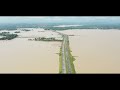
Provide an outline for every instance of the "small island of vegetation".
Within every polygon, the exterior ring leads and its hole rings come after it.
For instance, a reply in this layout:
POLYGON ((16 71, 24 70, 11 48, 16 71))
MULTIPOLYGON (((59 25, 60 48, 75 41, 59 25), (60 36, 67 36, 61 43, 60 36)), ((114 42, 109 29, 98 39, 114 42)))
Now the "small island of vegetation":
POLYGON ((2 32, 1 34, 0 32, 0 36, 2 36, 0 39, 1 40, 10 40, 15 38, 19 35, 15 34, 11 34, 8 32, 2 32))
POLYGON ((13 32, 16 33, 20 33, 20 31, 15 31, 17 32, 13 32))
POLYGON ((23 31, 27 31, 26 32, 31 30, 23 29, 23 31))
POLYGON ((64 41, 62 40, 51 37, 49 38, 42 37, 37 37, 39 38, 29 39, 28 40, 41 41, 64 41))

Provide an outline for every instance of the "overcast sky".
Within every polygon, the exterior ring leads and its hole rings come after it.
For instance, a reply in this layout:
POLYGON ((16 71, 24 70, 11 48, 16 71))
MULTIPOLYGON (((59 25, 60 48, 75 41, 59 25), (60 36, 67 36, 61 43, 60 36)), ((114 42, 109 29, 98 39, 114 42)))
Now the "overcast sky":
POLYGON ((28 16, 10 16, 12 17, 8 16, 0 16, 0 23, 33 23, 31 22, 35 23, 36 21, 36 23, 41 22, 84 22, 99 21, 103 21, 116 22, 120 22, 120 17, 116 16, 100 16, 102 17, 98 16, 100 17, 96 16, 97 17, 93 16, 38 16, 40 17, 36 16, 30 16, 32 17, 28 16))

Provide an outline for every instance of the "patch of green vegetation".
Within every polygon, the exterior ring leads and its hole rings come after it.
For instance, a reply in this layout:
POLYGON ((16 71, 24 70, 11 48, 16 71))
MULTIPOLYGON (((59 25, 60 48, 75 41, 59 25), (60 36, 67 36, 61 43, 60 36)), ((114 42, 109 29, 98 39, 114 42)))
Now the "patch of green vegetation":
POLYGON ((29 39, 27 40, 32 41, 34 39, 29 39))
POLYGON ((0 36, 4 36, 1 38, 0 39, 1 40, 10 40, 15 38, 19 35, 15 34, 11 34, 8 32, 2 32, 1 34, 0 32, 0 36))
POLYGON ((0 36, 5 36, 10 33, 8 32, 2 32, 1 34, 0 32, 0 36))
POLYGON ((75 58, 72 56, 71 52, 72 52, 69 45, 69 40, 68 42, 68 47, 70 60, 71 65, 72 69, 72 72, 73 74, 76 73, 75 68, 73 62, 74 60, 75 62, 75 58))
POLYGON ((13 32, 16 33, 20 33, 20 31, 15 31, 17 32, 13 32))
POLYGON ((23 31, 29 31, 31 30, 23 29, 23 31))
MULTIPOLYGON (((72 74, 75 74, 76 73, 75 68, 73 63, 73 61, 75 61, 75 58, 72 56, 71 51, 69 46, 69 39, 68 39, 67 47, 68 47, 68 54, 70 58, 71 69, 72 68, 72 74)), ((61 44, 60 53, 59 53, 59 73, 62 73, 62 45, 61 44)), ((66 73, 70 72, 68 71, 67 63, 65 63, 66 64, 66 73)), ((64 36, 63 36, 64 37, 64 36)), ((63 42, 62 42, 63 43, 63 42)), ((66 55, 66 54, 65 54, 66 55)), ((65 57, 66 57, 66 56, 65 57)), ((66 59, 66 58, 65 58, 66 59)), ((65 60, 66 61, 66 60, 65 60)))
POLYGON ((58 55, 60 54, 58 53, 54 53, 58 55))
POLYGON ((59 40, 52 37, 50 38, 41 37, 33 39, 36 41, 62 41, 64 40, 59 40))
POLYGON ((61 46, 59 56, 59 73, 62 73, 62 44, 61 46))
POLYGON ((70 51, 70 46, 69 49, 69 56, 70 54, 69 58, 70 56, 70 61, 72 68, 72 73, 76 73, 75 68, 73 62, 74 60, 75 62, 75 59, 72 55, 70 51))

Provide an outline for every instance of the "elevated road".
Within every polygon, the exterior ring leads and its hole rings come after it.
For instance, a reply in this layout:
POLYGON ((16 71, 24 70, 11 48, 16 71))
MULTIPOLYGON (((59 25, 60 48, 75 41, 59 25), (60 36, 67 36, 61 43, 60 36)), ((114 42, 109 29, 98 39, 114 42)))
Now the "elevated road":
POLYGON ((63 36, 63 40, 61 48, 62 49, 61 52, 61 66, 62 70, 61 68, 61 73, 75 73, 75 70, 73 62, 73 56, 71 54, 69 46, 69 40, 68 35, 60 33, 58 34, 61 34, 63 36))

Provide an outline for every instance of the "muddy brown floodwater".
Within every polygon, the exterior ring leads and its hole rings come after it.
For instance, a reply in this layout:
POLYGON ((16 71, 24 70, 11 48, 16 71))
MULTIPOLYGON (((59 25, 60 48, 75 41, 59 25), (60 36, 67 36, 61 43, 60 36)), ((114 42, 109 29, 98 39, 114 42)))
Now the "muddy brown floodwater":
POLYGON ((120 30, 100 30, 91 29, 87 30, 67 30, 62 32, 65 33, 69 35, 73 34, 78 36, 71 36, 69 37, 71 50, 72 50, 72 54, 73 56, 77 56, 75 61, 74 62, 75 68, 77 73, 120 73, 120 30))
POLYGON ((55 54, 58 53, 59 53, 59 51, 61 44, 60 42, 51 42, 35 41, 28 41, 28 38, 18 38, 8 41, 0 41, 0 73, 59 73, 59 55, 55 54))

